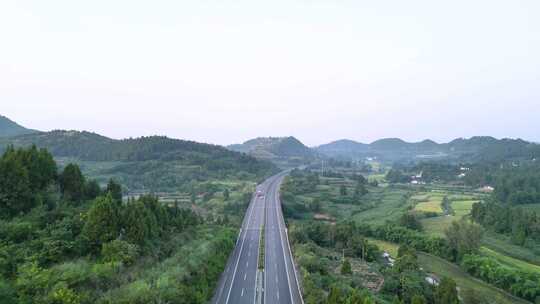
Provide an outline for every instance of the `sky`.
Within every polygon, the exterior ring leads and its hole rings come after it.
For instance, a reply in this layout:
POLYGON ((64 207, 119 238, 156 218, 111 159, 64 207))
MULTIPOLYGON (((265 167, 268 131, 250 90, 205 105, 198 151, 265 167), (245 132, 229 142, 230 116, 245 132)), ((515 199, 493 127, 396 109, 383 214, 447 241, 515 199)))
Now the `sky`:
POLYGON ((540 0, 510 0, 441 1, 285 0, 260 1, 254 0, 139 1, 109 0, 78 1, 70 0, 1 0, 0 5, 0 113, 27 127, 42 130, 65 129, 88 130, 114 138, 160 135, 225 145, 260 136, 294 136, 311 146, 345 138, 366 142, 386 137, 399 137, 412 142, 428 138, 444 143, 454 138, 487 135, 540 141, 540 0))

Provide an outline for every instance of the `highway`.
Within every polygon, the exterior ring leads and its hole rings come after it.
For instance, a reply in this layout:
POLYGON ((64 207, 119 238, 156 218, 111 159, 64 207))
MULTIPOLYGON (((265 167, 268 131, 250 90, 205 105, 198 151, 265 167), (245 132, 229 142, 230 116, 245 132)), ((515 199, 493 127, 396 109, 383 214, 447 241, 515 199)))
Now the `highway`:
POLYGON ((288 240, 287 231, 283 217, 279 195, 280 186, 286 173, 281 173, 268 179, 256 187, 258 191, 262 192, 263 196, 254 195, 245 215, 235 248, 230 256, 225 269, 219 281, 211 303, 224 304, 265 303, 269 304, 280 303, 301 304, 303 303, 288 240), (264 271, 260 277, 261 288, 259 288, 262 301, 257 301, 257 281, 258 259, 261 237, 261 227, 265 227, 265 248, 264 271))

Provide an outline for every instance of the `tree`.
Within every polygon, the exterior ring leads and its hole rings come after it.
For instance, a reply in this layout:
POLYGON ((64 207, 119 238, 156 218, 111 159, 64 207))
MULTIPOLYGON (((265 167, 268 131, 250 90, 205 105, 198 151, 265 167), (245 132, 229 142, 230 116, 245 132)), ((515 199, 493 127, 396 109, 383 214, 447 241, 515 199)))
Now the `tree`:
POLYGON ((0 210, 3 215, 8 217, 28 211, 39 203, 41 192, 45 191, 48 186, 56 180, 56 165, 51 155, 44 149, 38 151, 35 146, 25 149, 16 149, 10 145, 0 159, 0 210))
POLYGON ((413 230, 422 231, 423 228, 421 223, 414 214, 410 213, 405 213, 400 217, 399 221, 399 225, 413 230))
POLYGON ((406 271, 410 271, 417 270, 419 267, 417 254, 415 250, 411 247, 407 245, 401 245, 398 250, 398 257, 395 263, 394 267, 397 272, 401 273, 406 271))
POLYGON ((139 253, 139 249, 137 245, 131 244, 127 242, 122 240, 117 239, 107 243, 102 244, 101 254, 103 258, 106 262, 120 262, 126 265, 130 265, 134 263, 139 253))
POLYGON ((444 277, 441 281, 438 287, 436 288, 434 297, 435 299, 435 304, 458 304, 459 302, 456 285, 455 281, 452 278, 444 277))
POLYGON ((121 201, 122 201, 123 194, 122 193, 122 189, 121 185, 117 183, 112 179, 110 179, 108 183, 105 191, 106 193, 110 193, 113 199, 118 202, 121 201))
POLYGON ((448 229, 446 229, 445 234, 449 244, 450 248, 454 251, 454 259, 459 260, 466 254, 476 253, 478 251, 483 234, 483 230, 480 226, 465 219, 458 221, 454 221, 448 229))
POLYGON ((387 174, 385 178, 389 183, 406 183, 410 182, 411 178, 399 170, 393 169, 391 169, 387 174))
POLYGON ((9 152, 6 152, 0 161, 0 207, 2 214, 11 216, 16 215, 22 212, 26 212, 36 205, 30 188, 30 184, 27 170, 20 162, 16 161, 11 157, 5 155, 9 152))
POLYGON ((341 185, 340 188, 340 195, 342 196, 346 196, 347 194, 347 187, 345 185, 341 185))
POLYGON ((352 273, 352 269, 350 261, 348 259, 344 259, 344 260, 341 267, 341 274, 346 275, 351 275, 352 273))
POLYGON ((310 210, 314 212, 320 212, 321 208, 321 201, 319 197, 315 197, 311 202, 310 206, 310 210))
POLYGON ((343 303, 350 304, 375 304, 375 302, 372 298, 370 294, 367 290, 358 291, 357 289, 353 289, 350 293, 349 295, 343 303))
POLYGON ((355 188, 354 193, 354 199, 357 200, 361 198, 363 196, 368 193, 368 192, 365 186, 365 183, 358 182, 355 188))
POLYGON ((148 208, 148 204, 144 202, 151 199, 146 197, 142 197, 138 200, 129 202, 125 209, 125 219, 124 224, 127 240, 131 243, 143 246, 148 239, 152 239, 158 236, 159 232, 159 226, 155 214, 148 208))
POLYGON ((335 285, 333 286, 332 286, 328 295, 327 302, 325 303, 330 304, 342 304, 343 302, 343 297, 341 289, 337 286, 335 285))
POLYGON ((16 294, 13 287, 8 284, 4 279, 0 278, 0 304, 14 304, 19 303, 16 298, 16 294))
POLYGON ((63 197, 67 200, 74 201, 80 201, 84 198, 85 180, 81 172, 79 167, 75 164, 69 163, 64 169, 60 176, 60 186, 63 197))
POLYGON ((451 205, 451 201, 449 200, 447 196, 444 196, 442 201, 441 204, 442 207, 446 214, 454 215, 454 212, 451 205))
POLYGON ((420 295, 414 295, 411 300, 411 304, 426 304, 427 302, 424 296, 420 295))
POLYGON ((101 193, 101 189, 97 181, 93 180, 89 180, 91 181, 88 181, 85 187, 85 198, 89 200, 92 200, 98 197, 101 193))
POLYGON ((90 249, 95 252, 101 248, 102 244, 106 243, 115 239, 119 236, 120 224, 120 219, 118 207, 109 193, 107 196, 97 198, 93 203, 86 215, 86 220, 83 228, 82 233, 88 244, 90 249))

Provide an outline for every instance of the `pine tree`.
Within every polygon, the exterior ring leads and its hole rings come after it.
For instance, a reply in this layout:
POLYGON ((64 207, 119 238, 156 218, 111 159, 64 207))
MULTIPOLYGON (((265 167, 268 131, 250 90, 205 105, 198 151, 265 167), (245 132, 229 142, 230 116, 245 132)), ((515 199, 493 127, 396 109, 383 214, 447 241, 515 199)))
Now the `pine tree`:
POLYGON ((122 189, 121 185, 117 183, 112 179, 110 179, 107 185, 105 192, 111 194, 113 199, 116 201, 122 201, 123 194, 122 193, 122 189))
POLYGON ((120 222, 119 209, 110 194, 104 197, 100 197, 95 200, 87 213, 85 224, 83 228, 82 233, 92 251, 96 251, 101 249, 101 245, 115 239, 119 236, 120 228, 120 222))
POLYGON ((78 166, 74 164, 68 164, 64 169, 60 177, 60 186, 64 199, 72 201, 81 201, 84 197, 85 180, 78 166))
POLYGON ((23 167, 21 163, 15 160, 6 152, 0 161, 0 210, 2 215, 7 215, 12 216, 30 210, 35 204, 31 190, 27 169, 23 167))
POLYGON ((346 196, 347 194, 347 189, 345 185, 341 185, 340 188, 340 195, 342 196, 346 196))
POLYGON ((352 274, 352 270, 350 261, 348 259, 344 259, 344 260, 341 267, 341 274, 345 275, 349 275, 352 274))
POLYGON ((435 304, 458 304, 459 302, 456 284, 454 280, 445 276, 441 281, 439 285, 436 289, 434 297, 435 299, 435 304))

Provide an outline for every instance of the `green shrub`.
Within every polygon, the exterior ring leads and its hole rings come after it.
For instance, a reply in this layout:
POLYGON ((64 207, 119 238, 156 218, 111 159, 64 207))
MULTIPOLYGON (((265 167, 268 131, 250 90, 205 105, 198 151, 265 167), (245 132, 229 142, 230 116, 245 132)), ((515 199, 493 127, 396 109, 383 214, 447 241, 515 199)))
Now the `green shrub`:
POLYGON ((139 248, 137 245, 121 240, 113 240, 113 241, 103 244, 101 252, 102 257, 104 261, 109 262, 120 262, 126 265, 130 265, 134 263, 139 255, 139 248))

